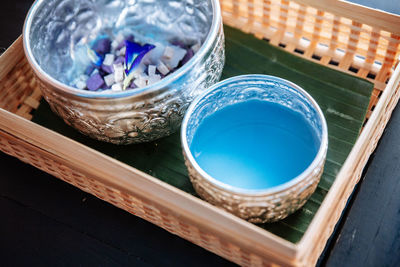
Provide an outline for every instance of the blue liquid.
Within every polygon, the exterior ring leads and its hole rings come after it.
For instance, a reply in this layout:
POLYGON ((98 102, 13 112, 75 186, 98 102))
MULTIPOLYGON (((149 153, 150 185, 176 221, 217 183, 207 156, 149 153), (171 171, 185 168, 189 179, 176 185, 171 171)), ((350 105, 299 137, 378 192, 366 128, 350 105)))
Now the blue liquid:
POLYGON ((212 177, 226 184, 243 189, 265 189, 282 184, 292 179, 301 173, 311 164, 317 153, 321 142, 316 135, 315 131, 301 114, 279 104, 256 100, 251 100, 228 106, 216 112, 203 120, 196 131, 191 144, 190 149, 199 166, 212 177))

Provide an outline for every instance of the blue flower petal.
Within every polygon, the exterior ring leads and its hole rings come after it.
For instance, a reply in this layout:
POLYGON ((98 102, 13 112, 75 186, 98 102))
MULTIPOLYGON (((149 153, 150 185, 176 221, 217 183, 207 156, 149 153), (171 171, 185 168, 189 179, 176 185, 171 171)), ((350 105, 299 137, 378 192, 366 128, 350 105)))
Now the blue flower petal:
POLYGON ((125 59, 125 73, 128 75, 139 65, 142 59, 146 53, 147 53, 155 47, 154 45, 146 44, 143 46, 137 43, 126 40, 125 42, 126 46, 125 59))
POLYGON ((92 62, 94 64, 97 66, 101 66, 103 61, 103 58, 95 51, 89 47, 87 47, 87 53, 89 58, 92 62))

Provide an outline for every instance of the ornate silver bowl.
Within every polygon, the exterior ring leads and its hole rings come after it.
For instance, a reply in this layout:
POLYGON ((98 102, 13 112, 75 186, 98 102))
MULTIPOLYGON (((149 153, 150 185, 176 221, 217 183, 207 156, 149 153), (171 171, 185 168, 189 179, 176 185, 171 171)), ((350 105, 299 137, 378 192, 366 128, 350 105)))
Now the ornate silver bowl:
POLYGON ((96 1, 74 0, 37 0, 30 9, 25 22, 23 33, 23 43, 26 56, 38 79, 43 94, 53 111, 59 115, 68 124, 92 138, 117 144, 127 144, 150 141, 170 134, 177 130, 189 103, 201 92, 219 80, 224 63, 224 39, 219 1, 215 0, 186 0, 182 1, 166 0, 100 0, 96 1), (155 84, 138 89, 118 92, 93 92, 77 89, 69 85, 77 74, 76 62, 83 56, 76 52, 76 46, 88 43, 100 34, 117 32, 118 31, 141 35, 158 41, 179 40, 186 42, 198 40, 202 45, 199 51, 184 65, 176 71, 155 84))
POLYGON ((195 99, 191 104, 183 120, 181 131, 181 139, 185 161, 191 181, 197 193, 207 201, 253 223, 273 222, 284 218, 304 205, 307 200, 315 190, 322 174, 327 152, 328 136, 326 121, 320 108, 310 95, 297 85, 283 79, 271 76, 261 75, 243 75, 224 80, 214 85, 195 99), (212 177, 202 169, 196 161, 190 148, 195 133, 202 120, 219 110, 231 104, 246 101, 252 99, 278 103, 300 113, 315 130, 319 143, 319 148, 317 154, 312 162, 302 173, 285 183, 265 189, 243 189, 222 182, 212 177))

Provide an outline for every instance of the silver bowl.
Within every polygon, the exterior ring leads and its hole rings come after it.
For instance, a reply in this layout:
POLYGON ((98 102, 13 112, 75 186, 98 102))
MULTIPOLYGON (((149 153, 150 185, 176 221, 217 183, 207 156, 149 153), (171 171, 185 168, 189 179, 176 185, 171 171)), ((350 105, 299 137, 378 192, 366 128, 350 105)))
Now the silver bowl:
POLYGON ((224 80, 214 85, 195 99, 191 104, 183 120, 181 131, 181 139, 185 161, 191 181, 197 193, 207 201, 253 223, 273 222, 284 218, 304 205, 307 200, 315 190, 322 174, 327 152, 328 140, 328 134, 326 122, 321 110, 313 98, 301 88, 293 83, 277 77, 262 75, 243 75, 224 80), (190 149, 193 137, 199 125, 204 119, 220 109, 232 104, 246 101, 251 99, 279 103, 303 115, 306 120, 315 129, 316 135, 319 140, 319 149, 312 163, 300 174, 285 183, 265 189, 243 189, 222 182, 214 178, 202 169, 196 161, 190 149))
POLYGON ((201 92, 219 80, 224 63, 224 38, 219 0, 187 0, 183 1, 163 0, 100 0, 96 1, 74 0, 37 0, 28 12, 23 31, 23 41, 25 54, 38 79, 43 94, 52 109, 56 113, 68 124, 92 138, 117 144, 129 144, 150 141, 170 134, 176 131, 190 102, 201 92), (200 50, 183 66, 157 83, 143 88, 118 92, 93 92, 77 89, 69 85, 79 72, 82 54, 79 54, 77 47, 88 43, 101 34, 112 34, 121 31, 125 33, 139 34, 145 38, 153 38, 158 41, 179 40, 186 42, 193 42, 197 40, 202 43, 200 50))

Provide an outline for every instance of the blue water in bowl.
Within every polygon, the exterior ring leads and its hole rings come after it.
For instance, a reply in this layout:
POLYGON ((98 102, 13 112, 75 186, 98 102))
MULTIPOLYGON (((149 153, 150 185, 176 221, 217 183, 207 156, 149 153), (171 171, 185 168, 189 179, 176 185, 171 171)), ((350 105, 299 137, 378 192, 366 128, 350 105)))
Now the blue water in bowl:
POLYGON ((316 134, 316 130, 307 122, 303 115, 279 104, 257 100, 251 100, 244 102, 230 105, 214 113, 203 120, 195 132, 190 149, 199 166, 212 177, 226 184, 244 189, 265 189, 282 184, 292 179, 301 173, 311 164, 317 153, 320 145, 320 141, 316 134))

